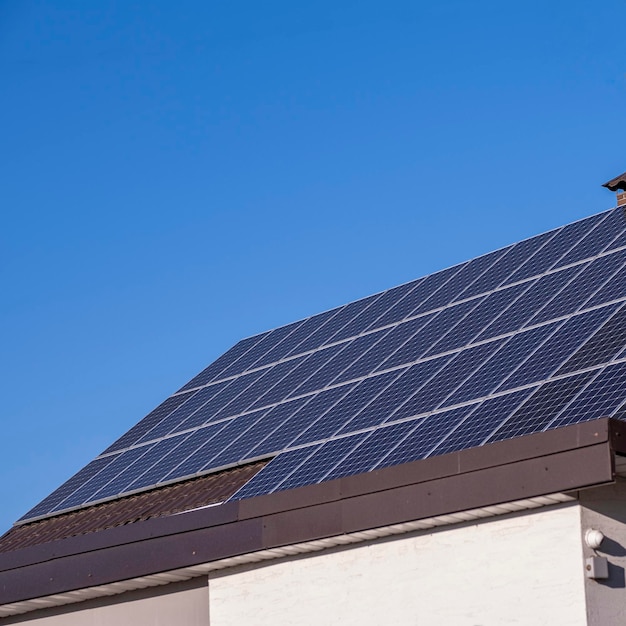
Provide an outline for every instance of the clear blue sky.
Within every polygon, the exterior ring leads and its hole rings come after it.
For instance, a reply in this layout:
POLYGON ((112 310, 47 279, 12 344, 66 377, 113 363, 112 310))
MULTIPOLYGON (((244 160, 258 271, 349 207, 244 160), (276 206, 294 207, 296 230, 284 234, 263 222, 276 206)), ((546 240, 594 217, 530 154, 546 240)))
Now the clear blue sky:
POLYGON ((1 380, 0 533, 178 387, 241 338, 379 291, 614 205, 613 196, 599 185, 626 169, 623 129, 626 100, 626 61, 623 42, 624 0, 589 1, 343 1, 289 2, 0 0, 0 178, 1 380))

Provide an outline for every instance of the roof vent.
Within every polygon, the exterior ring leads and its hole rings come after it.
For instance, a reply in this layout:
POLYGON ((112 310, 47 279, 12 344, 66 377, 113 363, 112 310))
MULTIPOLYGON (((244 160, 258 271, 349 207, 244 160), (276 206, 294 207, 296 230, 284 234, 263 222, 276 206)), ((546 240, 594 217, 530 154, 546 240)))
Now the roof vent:
POLYGON ((602 185, 610 190, 617 192, 617 207, 626 206, 626 172, 602 185))

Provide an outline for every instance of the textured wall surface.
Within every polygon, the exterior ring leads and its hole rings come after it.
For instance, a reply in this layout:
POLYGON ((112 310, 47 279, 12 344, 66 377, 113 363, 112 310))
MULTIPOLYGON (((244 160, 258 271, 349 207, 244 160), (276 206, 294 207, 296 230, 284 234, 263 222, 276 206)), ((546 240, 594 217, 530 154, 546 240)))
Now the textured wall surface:
MULTIPOLYGON (((590 527, 599 530, 605 535, 605 539, 596 554, 607 558, 609 563, 609 580, 586 580, 586 589, 588 620, 589 626, 605 626, 622 625, 626 623, 626 485, 623 479, 619 479, 615 485, 581 492, 582 534, 590 527)), ((583 543, 584 557, 590 557, 595 552, 583 543)))
POLYGON ((110 599, 105 598, 88 608, 81 604, 71 605, 58 614, 30 620, 28 615, 21 617, 31 626, 209 626, 209 602, 207 586, 198 588, 181 590, 170 593, 162 593, 163 589, 153 588, 151 592, 139 594, 130 593, 110 599), (143 594, 147 597, 136 597, 143 594))
POLYGON ((360 626, 372 624, 481 626, 511 624, 565 624, 572 626, 586 624, 585 586, 581 544, 580 506, 573 504, 447 528, 437 532, 409 535, 373 543, 212 574, 209 583, 211 602, 211 626, 336 624, 360 626))

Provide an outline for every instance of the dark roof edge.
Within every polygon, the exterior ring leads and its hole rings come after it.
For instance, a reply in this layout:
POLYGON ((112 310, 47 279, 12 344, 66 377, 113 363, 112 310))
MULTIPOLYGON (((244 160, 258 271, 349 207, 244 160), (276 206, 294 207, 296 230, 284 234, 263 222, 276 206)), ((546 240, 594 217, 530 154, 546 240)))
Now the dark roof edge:
POLYGON ((618 176, 603 184, 602 186, 607 188, 612 191, 626 190, 626 172, 618 176))
POLYGON ((308 541, 522 499, 605 484, 614 481, 614 452, 626 454, 626 423, 604 418, 593 421, 319 484, 97 532, 14 551, 0 555, 0 605, 153 574, 289 544, 308 541))

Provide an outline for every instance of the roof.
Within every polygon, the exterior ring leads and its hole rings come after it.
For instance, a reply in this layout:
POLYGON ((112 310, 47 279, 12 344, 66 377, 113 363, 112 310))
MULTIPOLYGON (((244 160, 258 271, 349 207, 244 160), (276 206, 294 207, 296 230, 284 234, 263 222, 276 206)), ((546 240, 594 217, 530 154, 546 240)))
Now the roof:
POLYGON ((75 511, 14 527, 0 538, 0 553, 113 528, 151 519, 162 517, 219 504, 225 501, 262 468, 265 463, 258 463, 232 469, 168 486, 75 511))
POLYGON ((615 208, 389 290, 239 342, 162 403, 78 473, 31 510, 0 541, 0 606, 0 616, 43 606, 29 599, 47 597, 51 603, 69 602, 73 591, 182 568, 197 576, 199 563, 220 568, 236 559, 282 554, 277 547, 326 540, 333 537, 370 537, 364 530, 387 528, 399 532, 426 518, 458 521, 457 512, 486 506, 492 512, 513 510, 496 504, 515 501, 522 508, 555 501, 549 496, 615 481, 617 455, 626 454, 626 235, 626 216, 615 208))
POLYGON ((105 451, 22 518, 22 523, 267 458, 272 461, 231 497, 239 499, 320 482, 601 417, 617 416, 626 399, 626 216, 615 208, 381 293, 241 341, 167 399, 105 451))
POLYGON ((626 172, 618 176, 603 184, 603 186, 607 188, 612 191, 617 191, 619 190, 626 191, 626 172))

